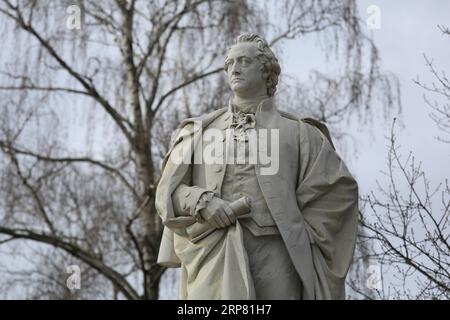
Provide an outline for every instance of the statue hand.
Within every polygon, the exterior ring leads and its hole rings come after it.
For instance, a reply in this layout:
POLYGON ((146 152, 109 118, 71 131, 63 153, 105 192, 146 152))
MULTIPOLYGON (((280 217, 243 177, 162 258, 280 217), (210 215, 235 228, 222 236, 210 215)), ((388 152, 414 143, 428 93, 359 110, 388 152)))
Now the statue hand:
POLYGON ((206 207, 200 211, 201 216, 211 225, 216 228, 224 228, 236 222, 236 217, 231 208, 228 202, 217 197, 215 197, 210 201, 209 201, 206 207))

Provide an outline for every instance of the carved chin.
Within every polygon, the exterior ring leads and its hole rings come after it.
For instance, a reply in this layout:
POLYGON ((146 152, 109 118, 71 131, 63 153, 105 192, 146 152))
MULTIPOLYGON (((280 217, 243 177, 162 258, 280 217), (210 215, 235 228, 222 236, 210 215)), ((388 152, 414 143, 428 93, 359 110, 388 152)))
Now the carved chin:
POLYGON ((246 90, 246 88, 245 84, 244 84, 240 82, 235 82, 231 84, 231 89, 234 91, 241 92, 246 90))

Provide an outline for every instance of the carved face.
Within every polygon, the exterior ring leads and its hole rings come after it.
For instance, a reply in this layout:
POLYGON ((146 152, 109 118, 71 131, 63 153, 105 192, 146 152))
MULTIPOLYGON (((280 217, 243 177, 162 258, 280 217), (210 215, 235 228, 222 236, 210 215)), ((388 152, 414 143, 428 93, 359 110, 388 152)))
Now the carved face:
POLYGON ((237 95, 243 97, 251 97, 267 94, 266 82, 263 77, 262 66, 257 56, 259 51, 255 43, 244 42, 246 43, 239 43, 233 46, 228 53, 225 63, 225 66, 227 71, 229 84, 233 92, 237 95))

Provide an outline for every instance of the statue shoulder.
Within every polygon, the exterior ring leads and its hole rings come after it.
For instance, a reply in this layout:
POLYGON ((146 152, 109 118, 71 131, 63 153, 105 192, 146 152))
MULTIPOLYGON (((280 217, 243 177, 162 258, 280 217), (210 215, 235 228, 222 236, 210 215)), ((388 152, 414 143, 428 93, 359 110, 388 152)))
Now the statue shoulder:
POLYGON ((206 119, 214 119, 222 114, 228 110, 228 107, 222 107, 222 108, 214 110, 210 112, 200 116, 199 118, 206 119))
POLYGON ((173 133, 170 142, 170 146, 173 146, 179 142, 186 137, 190 135, 195 131, 203 128, 203 125, 207 124, 206 125, 222 114, 227 111, 227 106, 222 108, 218 109, 208 113, 195 117, 186 118, 180 122, 180 123, 173 133))
POLYGON ((301 118, 299 121, 300 125, 305 127, 307 131, 308 129, 313 130, 317 132, 317 130, 328 140, 331 146, 335 149, 329 130, 325 123, 322 122, 318 120, 311 118, 307 117, 305 118, 301 118))
POLYGON ((280 115, 284 118, 292 120, 298 122, 300 127, 304 127, 305 130, 313 130, 311 131, 316 132, 317 128, 327 139, 330 143, 333 148, 334 148, 334 144, 333 144, 329 130, 325 123, 322 122, 316 119, 308 117, 302 117, 298 115, 291 113, 283 111, 279 111, 280 115))
POLYGON ((301 117, 295 114, 279 110, 280 115, 284 118, 296 121, 298 121, 302 119, 301 117))
POLYGON ((187 118, 181 121, 180 125, 179 126, 180 129, 187 126, 187 125, 191 125, 195 122, 197 122, 202 121, 200 122, 212 120, 214 119, 223 113, 226 112, 228 107, 221 107, 223 108, 217 109, 212 111, 195 117, 187 118))

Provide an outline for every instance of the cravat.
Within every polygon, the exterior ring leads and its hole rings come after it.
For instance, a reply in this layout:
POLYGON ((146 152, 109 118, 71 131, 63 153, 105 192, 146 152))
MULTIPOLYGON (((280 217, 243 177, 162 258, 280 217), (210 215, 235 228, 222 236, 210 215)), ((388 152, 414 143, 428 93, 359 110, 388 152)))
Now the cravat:
POLYGON ((240 110, 233 114, 233 120, 230 126, 231 129, 235 129, 233 131, 234 139, 241 141, 248 141, 248 137, 246 133, 247 129, 254 129, 256 124, 256 119, 254 111, 240 110))

